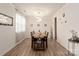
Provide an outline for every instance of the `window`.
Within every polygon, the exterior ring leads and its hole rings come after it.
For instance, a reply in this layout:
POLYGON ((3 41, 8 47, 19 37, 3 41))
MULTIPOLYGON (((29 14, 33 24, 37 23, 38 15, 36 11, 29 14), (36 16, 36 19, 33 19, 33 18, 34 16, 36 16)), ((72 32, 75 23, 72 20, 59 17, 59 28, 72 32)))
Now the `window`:
POLYGON ((25 17, 18 13, 16 15, 16 32, 24 32, 25 30, 25 17))

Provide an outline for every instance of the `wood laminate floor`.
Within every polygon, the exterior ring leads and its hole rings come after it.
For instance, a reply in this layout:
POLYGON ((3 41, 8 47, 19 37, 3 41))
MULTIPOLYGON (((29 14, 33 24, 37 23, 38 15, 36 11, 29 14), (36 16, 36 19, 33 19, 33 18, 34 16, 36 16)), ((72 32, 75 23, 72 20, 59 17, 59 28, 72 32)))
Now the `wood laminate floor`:
POLYGON ((48 49, 44 51, 35 51, 31 49, 31 40, 30 39, 26 39, 23 41, 14 48, 4 55, 5 56, 67 56, 68 51, 55 41, 53 40, 49 40, 48 43, 48 49))

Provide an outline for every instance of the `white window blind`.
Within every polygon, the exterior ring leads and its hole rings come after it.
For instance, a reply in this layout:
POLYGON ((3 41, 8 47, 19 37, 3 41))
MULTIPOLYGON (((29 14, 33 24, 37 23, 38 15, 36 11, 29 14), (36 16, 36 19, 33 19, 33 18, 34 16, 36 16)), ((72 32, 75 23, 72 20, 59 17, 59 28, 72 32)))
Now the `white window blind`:
POLYGON ((16 32, 24 32, 25 30, 25 17, 18 13, 16 15, 16 32))

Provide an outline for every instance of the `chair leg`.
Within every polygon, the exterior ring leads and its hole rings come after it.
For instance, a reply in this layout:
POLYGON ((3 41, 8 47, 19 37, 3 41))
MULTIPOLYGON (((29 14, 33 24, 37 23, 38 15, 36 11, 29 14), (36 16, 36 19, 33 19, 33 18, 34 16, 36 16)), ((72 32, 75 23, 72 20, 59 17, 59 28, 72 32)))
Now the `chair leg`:
POLYGON ((36 44, 34 42, 33 47, 34 45, 34 51, 36 48, 36 44))
POLYGON ((48 49, 48 45, 47 44, 48 44, 46 40, 46 49, 47 47, 48 49))
POLYGON ((43 40, 43 49, 45 49, 45 43, 44 45, 45 42, 43 40))
POLYGON ((31 48, 33 48, 33 43, 32 41, 31 48))

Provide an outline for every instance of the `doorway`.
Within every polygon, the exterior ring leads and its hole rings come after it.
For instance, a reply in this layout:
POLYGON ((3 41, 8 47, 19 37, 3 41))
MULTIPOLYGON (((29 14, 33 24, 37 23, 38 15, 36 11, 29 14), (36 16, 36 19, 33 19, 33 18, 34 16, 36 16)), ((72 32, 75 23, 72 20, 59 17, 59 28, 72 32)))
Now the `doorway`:
POLYGON ((55 36, 55 40, 57 40, 57 17, 55 17, 54 20, 54 26, 55 36))

